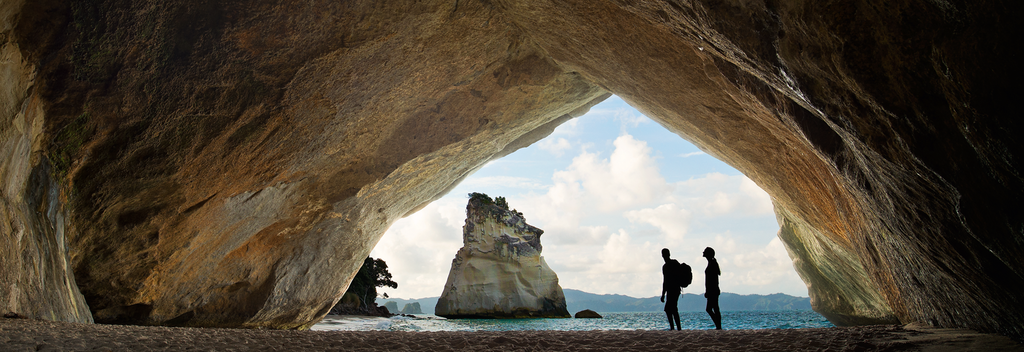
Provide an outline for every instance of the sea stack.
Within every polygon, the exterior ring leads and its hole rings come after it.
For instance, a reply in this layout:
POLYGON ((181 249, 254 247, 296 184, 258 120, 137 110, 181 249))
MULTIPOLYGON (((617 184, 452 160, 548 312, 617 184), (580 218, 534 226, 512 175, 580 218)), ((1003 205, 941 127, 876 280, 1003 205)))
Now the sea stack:
POLYGON ((444 290, 435 307, 435 314, 447 318, 534 318, 539 317, 566 318, 571 317, 566 308, 565 298, 556 274, 548 266, 541 255, 540 237, 543 230, 527 224, 522 213, 510 209, 502 196, 493 200, 485 194, 471 193, 467 208, 467 218, 463 230, 464 245, 456 254, 444 290))

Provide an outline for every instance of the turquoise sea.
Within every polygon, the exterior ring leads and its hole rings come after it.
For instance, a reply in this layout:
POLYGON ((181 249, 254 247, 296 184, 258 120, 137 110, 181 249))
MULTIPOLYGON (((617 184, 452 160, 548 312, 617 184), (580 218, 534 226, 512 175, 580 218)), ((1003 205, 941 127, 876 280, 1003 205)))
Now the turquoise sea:
MULTIPOLYGON (((313 326, 311 330, 382 331, 505 331, 528 330, 667 330, 668 322, 664 312, 624 312, 622 313, 601 313, 604 318, 594 319, 447 319, 431 315, 416 315, 412 317, 397 316, 389 318, 354 316, 329 316, 319 323, 313 326)), ((818 313, 808 310, 786 310, 784 311, 742 311, 722 312, 723 329, 779 329, 832 327, 834 326, 818 313)), ((680 312, 681 322, 684 329, 713 329, 714 325, 707 314, 703 312, 680 312)))

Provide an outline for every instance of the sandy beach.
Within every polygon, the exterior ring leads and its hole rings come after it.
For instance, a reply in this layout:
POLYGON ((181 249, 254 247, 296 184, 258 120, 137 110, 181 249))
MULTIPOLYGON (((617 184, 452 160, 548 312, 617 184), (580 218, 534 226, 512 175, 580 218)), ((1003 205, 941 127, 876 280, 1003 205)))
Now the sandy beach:
POLYGON ((761 330, 623 331, 546 331, 478 332, 297 331, 131 326, 69 323, 22 319, 0 319, 0 351, 152 351, 175 350, 200 351, 523 351, 608 351, 631 350, 666 351, 904 351, 909 350, 932 351, 1024 351, 1024 347, 1004 336, 963 330, 891 325, 813 329, 761 330))

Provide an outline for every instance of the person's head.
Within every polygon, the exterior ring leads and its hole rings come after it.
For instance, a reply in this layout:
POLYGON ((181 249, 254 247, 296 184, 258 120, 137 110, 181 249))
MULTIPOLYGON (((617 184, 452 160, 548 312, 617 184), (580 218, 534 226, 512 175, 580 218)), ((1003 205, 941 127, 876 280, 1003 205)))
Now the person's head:
POLYGON ((710 247, 706 247, 703 253, 703 257, 705 257, 709 259, 713 259, 715 256, 715 251, 710 247))
POLYGON ((661 252, 662 253, 662 257, 666 260, 669 260, 670 256, 670 252, 668 248, 663 248, 661 252))

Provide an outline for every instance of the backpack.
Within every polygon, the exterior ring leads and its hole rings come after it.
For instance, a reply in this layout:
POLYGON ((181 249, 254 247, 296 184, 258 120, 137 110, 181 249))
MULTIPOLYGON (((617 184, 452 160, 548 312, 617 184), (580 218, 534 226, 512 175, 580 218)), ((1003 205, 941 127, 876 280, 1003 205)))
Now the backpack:
POLYGON ((685 263, 680 263, 676 271, 677 279, 681 287, 688 287, 692 282, 692 274, 691 267, 685 263))

